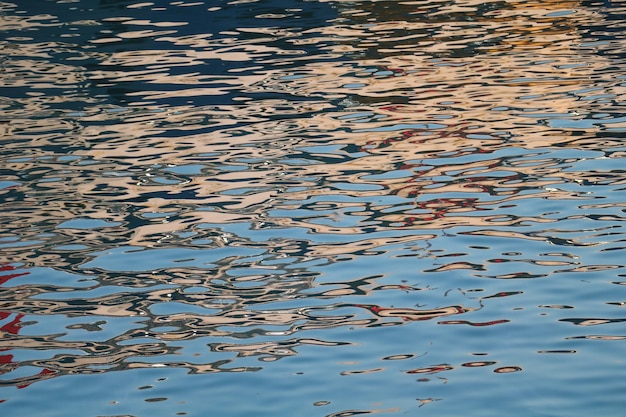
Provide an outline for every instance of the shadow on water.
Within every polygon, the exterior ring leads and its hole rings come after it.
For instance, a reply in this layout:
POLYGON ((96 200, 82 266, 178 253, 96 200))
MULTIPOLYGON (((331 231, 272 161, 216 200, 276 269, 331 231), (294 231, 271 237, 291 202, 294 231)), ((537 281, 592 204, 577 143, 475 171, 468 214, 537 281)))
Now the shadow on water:
POLYGON ((12 415, 65 416, 77 416, 218 415, 223 416, 270 415, 337 416, 387 414, 556 416, 586 414, 616 415, 623 408, 624 278, 624 168, 624 4, 616 1, 253 1, 75 1, 0 4, 1 49, 0 198, 3 213, 0 240, 0 408, 12 415))

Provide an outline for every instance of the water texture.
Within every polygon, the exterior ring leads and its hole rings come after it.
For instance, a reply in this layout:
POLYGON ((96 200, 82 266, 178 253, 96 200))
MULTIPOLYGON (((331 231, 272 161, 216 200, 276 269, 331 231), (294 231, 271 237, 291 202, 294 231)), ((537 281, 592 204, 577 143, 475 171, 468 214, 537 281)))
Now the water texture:
POLYGON ((626 6, 621 1, 473 1, 214 0, 210 1, 45 0, 0 2, 0 364, 0 413, 4 416, 53 417, 150 416, 348 416, 373 414, 431 416, 622 416, 626 405, 626 272, 625 268, 626 148, 626 6))

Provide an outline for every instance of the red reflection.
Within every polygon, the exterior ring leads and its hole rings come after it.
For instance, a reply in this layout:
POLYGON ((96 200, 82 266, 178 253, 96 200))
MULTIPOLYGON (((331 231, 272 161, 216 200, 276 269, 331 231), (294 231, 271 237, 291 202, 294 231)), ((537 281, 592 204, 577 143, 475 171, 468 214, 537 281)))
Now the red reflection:
MULTIPOLYGON (((15 318, 9 322, 0 326, 0 331, 9 333, 17 335, 21 327, 20 322, 24 315, 22 314, 16 314, 15 318)), ((0 311, 0 320, 6 319, 10 317, 12 313, 4 311, 0 311)), ((0 351, 4 350, 0 348, 0 351)))
POLYGON ((56 372, 45 368, 33 377, 31 377, 32 381, 30 382, 25 383, 17 385, 17 389, 22 389, 27 387, 31 385, 32 383, 44 378, 38 378, 38 376, 45 377, 50 377, 56 375, 56 372))
POLYGON ((399 76, 406 75, 407 73, 406 69, 392 67, 388 66, 380 66, 381 71, 388 71, 393 73, 393 76, 399 76))
POLYGON ((17 368, 18 365, 14 362, 13 361, 13 355, 0 355, 0 374, 2 374, 10 372, 17 368))
MULTIPOLYGON (((11 279, 21 276, 29 274, 28 272, 23 272, 25 273, 2 274, 0 274, 0 285, 4 284, 5 283, 11 279)), ((8 265, 4 265, 0 266, 0 272, 8 271, 12 271, 16 269, 14 266, 8 265)))
MULTIPOLYGON (((18 335, 23 326, 21 322, 24 317, 23 313, 16 313, 9 311, 0 311, 0 335, 18 335)), ((6 374, 11 372, 18 368, 20 364, 14 361, 14 356, 11 354, 4 354, 0 356, 0 374, 6 374)), ((33 376, 25 378, 27 382, 16 385, 18 389, 22 389, 39 380, 43 377, 56 375, 55 371, 44 368, 37 374, 33 376)), ((28 271, 21 273, 0 274, 0 286, 11 279, 21 276, 30 274, 28 271)), ((0 266, 0 272, 12 271, 16 270, 16 267, 5 264, 0 266)), ((0 348, 0 352, 8 352, 12 348, 0 348)), ((0 403, 7 401, 6 399, 0 399, 0 403)))

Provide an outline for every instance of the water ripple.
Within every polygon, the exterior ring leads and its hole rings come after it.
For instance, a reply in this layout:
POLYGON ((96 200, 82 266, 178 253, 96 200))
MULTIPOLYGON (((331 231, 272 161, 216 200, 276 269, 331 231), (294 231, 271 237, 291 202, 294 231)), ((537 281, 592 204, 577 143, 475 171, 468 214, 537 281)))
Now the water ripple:
POLYGON ((0 199, 3 214, 0 238, 0 403, 9 413, 59 415, 69 402, 96 415, 191 414, 240 415, 285 415, 297 409, 306 415, 410 414, 423 406, 432 414, 529 415, 614 414, 623 408, 620 349, 623 342, 624 266, 619 254, 624 245, 624 128, 624 6, 616 1, 374 1, 307 1, 151 2, 86 0, 37 4, 0 3, 1 48, 0 199))

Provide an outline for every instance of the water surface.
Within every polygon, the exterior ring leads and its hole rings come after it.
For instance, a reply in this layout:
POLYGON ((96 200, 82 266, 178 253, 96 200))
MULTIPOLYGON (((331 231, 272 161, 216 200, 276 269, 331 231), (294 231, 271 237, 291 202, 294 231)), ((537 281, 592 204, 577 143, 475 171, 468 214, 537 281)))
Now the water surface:
POLYGON ((343 416, 374 414, 446 416, 621 416, 625 405, 626 273, 623 265, 625 192, 626 73, 626 7, 619 1, 253 1, 58 1, 0 3, 1 52, 0 151, 0 411, 10 416, 343 416))

